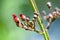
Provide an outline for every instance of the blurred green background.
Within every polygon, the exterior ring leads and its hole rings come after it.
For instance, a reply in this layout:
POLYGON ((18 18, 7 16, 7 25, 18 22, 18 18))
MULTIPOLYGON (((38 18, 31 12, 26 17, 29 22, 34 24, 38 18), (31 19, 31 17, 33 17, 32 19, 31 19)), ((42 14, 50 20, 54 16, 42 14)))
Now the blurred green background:
MULTIPOLYGON (((12 19, 12 14, 14 14, 15 13, 19 18, 19 14, 22 13, 26 15, 27 16, 31 17, 32 20, 34 10, 33 9, 31 3, 30 4, 29 0, 0 0, 0 40, 44 40, 42 36, 43 35, 38 34, 34 32, 23 30, 25 29, 19 28, 17 27, 12 19)), ((42 10, 46 10, 46 11, 48 15, 49 10, 46 5, 47 2, 50 1, 52 4, 53 10, 55 7, 59 7, 60 9, 60 0, 39 0, 35 0, 41 14, 42 17, 43 15, 42 14, 42 10)), ((50 29, 49 30, 50 39, 53 40, 60 40, 60 18, 59 18, 54 22, 53 22, 50 29)), ((46 27, 47 22, 46 24, 46 21, 43 20, 46 27)), ((37 26, 38 28, 38 25, 37 26)))

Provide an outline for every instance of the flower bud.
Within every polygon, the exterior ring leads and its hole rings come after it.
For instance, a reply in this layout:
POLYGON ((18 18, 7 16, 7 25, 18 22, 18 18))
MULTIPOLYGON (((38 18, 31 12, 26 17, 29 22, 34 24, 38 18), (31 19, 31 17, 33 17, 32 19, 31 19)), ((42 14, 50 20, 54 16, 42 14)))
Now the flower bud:
POLYGON ((26 16, 23 14, 21 14, 19 15, 22 20, 26 20, 26 16))
POLYGON ((19 19, 15 14, 11 15, 13 16, 13 19, 15 23, 19 23, 19 19))
POLYGON ((47 5, 49 9, 50 9, 52 5, 51 4, 50 2, 47 2, 47 5))
POLYGON ((37 12, 33 12, 35 13, 33 14, 38 16, 40 14, 37 12))
POLYGON ((53 18, 53 15, 51 13, 47 16, 50 18, 53 18))
POLYGON ((46 15, 46 13, 44 9, 42 12, 45 17, 46 15))
POLYGON ((13 19, 17 26, 19 26, 19 19, 15 14, 11 15, 13 16, 13 19))
POLYGON ((28 22, 30 19, 30 17, 27 16, 26 19, 28 22))

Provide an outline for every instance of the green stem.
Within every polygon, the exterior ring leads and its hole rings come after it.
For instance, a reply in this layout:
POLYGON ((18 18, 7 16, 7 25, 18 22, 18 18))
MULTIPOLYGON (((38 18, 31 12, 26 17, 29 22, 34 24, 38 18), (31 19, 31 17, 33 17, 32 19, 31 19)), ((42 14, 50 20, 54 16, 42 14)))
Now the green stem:
MULTIPOLYGON (((37 19, 38 23, 40 27, 40 29, 43 33, 44 40, 50 40, 48 32, 44 25, 41 17, 40 14, 39 15, 37 19)), ((39 10, 38 9, 34 0, 30 0, 31 3, 33 7, 35 12, 39 13, 39 10)))

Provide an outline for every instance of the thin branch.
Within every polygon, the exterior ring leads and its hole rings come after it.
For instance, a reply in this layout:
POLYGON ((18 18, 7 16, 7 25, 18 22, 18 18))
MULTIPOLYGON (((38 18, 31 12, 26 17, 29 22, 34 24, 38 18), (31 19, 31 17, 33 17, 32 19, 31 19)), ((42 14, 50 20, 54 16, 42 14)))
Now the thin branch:
POLYGON ((39 13, 39 11, 36 5, 35 0, 30 0, 31 3, 34 9, 34 11, 38 13, 39 15, 37 19, 39 25, 41 30, 43 33, 44 40, 50 40, 48 32, 44 26, 42 19, 39 13))

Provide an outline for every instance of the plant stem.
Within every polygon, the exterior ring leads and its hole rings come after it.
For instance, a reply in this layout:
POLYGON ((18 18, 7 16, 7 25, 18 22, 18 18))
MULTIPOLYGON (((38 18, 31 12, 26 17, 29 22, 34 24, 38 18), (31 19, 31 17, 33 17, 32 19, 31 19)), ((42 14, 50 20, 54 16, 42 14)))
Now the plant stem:
MULTIPOLYGON (((42 34, 44 38, 44 40, 50 40, 48 32, 44 25, 41 17, 40 14, 39 15, 37 19, 37 21, 40 27, 40 30, 44 33, 42 34)), ((35 0, 30 0, 31 3, 33 7, 35 12, 39 13, 40 12, 39 11, 36 5, 35 0)))

